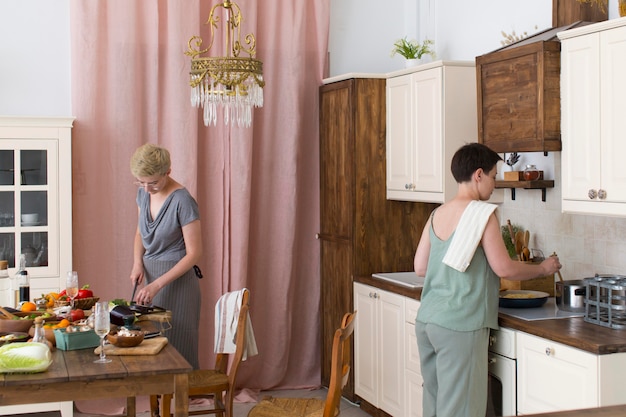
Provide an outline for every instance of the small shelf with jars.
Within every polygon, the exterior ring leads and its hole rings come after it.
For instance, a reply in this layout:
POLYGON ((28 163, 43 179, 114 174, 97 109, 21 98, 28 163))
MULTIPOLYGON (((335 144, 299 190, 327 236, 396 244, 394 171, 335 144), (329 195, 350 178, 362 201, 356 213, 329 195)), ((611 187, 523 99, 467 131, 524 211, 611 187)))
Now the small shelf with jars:
POLYGON ((530 189, 541 189, 542 193, 542 201, 546 202, 546 189, 554 187, 554 180, 543 180, 543 171, 538 170, 535 165, 530 164, 526 166, 525 171, 510 171, 504 173, 505 180, 500 181, 496 181, 496 188, 509 188, 511 191, 511 199, 515 201, 515 191, 517 188, 530 189))

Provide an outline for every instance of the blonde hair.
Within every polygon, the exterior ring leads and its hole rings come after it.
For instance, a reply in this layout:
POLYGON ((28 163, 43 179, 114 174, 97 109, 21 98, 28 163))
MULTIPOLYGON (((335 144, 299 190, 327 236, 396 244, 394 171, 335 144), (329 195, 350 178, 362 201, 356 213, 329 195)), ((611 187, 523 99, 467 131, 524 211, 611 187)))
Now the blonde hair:
POLYGON ((147 177, 155 175, 164 175, 169 171, 171 164, 170 155, 168 150, 153 144, 144 144, 135 151, 130 161, 130 165, 131 173, 136 177, 147 177))

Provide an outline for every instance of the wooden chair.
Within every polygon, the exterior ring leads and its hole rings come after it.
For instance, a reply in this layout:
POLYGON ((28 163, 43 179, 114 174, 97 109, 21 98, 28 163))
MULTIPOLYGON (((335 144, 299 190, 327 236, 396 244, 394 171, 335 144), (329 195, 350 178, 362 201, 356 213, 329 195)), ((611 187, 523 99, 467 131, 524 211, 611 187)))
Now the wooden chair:
POLYGON ((331 364, 331 372, 328 392, 325 400, 314 398, 286 398, 266 397, 249 411, 248 417, 331 417, 338 416, 340 412, 339 406, 343 388, 348 381, 351 359, 349 338, 353 334, 355 313, 346 313, 342 320, 341 327, 336 330, 333 341, 331 364))
MULTIPOLYGON (((193 411, 189 409, 189 415, 197 415, 214 414, 220 417, 233 417, 233 401, 237 372, 243 357, 246 344, 246 326, 249 308, 249 290, 245 289, 243 293, 237 326, 236 341, 236 350, 234 354, 217 353, 214 369, 204 370, 194 370, 189 375, 189 396, 213 399, 213 408, 209 409, 204 408, 193 411), (231 355, 232 359, 229 369, 229 361, 231 355)), ((161 417, 171 417, 171 406, 172 394, 162 395, 161 417)), ((150 398, 151 416, 159 417, 159 396, 153 394, 150 398)))

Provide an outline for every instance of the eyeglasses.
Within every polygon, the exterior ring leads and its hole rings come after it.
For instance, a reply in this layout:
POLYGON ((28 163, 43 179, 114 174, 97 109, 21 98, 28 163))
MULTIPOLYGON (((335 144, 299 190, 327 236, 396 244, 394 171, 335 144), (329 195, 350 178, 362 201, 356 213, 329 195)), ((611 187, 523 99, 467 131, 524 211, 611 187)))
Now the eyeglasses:
POLYGON ((138 187, 142 187, 150 189, 154 189, 157 188, 158 183, 162 180, 160 178, 159 180, 148 182, 134 181, 136 182, 132 183, 138 187))

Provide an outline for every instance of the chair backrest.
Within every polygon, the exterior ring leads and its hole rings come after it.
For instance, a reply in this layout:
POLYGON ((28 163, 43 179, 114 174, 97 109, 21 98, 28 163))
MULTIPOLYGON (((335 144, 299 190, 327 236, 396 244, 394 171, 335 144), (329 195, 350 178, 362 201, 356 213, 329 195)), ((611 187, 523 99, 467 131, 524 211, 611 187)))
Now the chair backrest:
POLYGON ((246 335, 246 327, 248 318, 249 306, 249 290, 245 289, 243 293, 241 306, 238 319, 235 341, 236 349, 234 354, 217 353, 216 360, 215 369, 220 371, 228 375, 229 385, 231 388, 226 395, 232 395, 234 388, 238 369, 243 357, 247 342, 246 335))
POLYGON ((331 371, 328 392, 323 413, 323 417, 332 417, 338 414, 338 410, 343 388, 347 383, 351 366, 351 359, 350 338, 353 334, 356 311, 352 313, 346 313, 343 317, 341 327, 337 329, 334 336, 331 357, 331 371))

